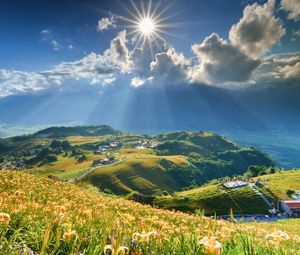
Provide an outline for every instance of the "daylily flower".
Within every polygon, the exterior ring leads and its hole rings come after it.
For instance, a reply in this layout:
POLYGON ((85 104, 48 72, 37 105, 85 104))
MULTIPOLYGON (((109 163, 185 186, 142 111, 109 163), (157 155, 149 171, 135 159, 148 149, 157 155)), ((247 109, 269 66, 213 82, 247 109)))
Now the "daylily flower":
POLYGON ((151 236, 157 235, 159 234, 155 231, 153 231, 143 234, 139 233, 135 233, 132 235, 132 239, 135 240, 140 240, 140 239, 146 242, 149 242, 151 236))
POLYGON ((0 213, 0 222, 4 223, 5 224, 9 224, 9 223, 11 219, 9 214, 5 213, 0 213))
POLYGON ((109 253, 106 252, 111 251, 111 255, 125 255, 129 253, 129 251, 128 247, 124 246, 123 246, 118 247, 118 248, 115 253, 115 250, 112 245, 106 245, 104 248, 104 253, 105 255, 109 253))
POLYGON ((206 254, 215 255, 219 255, 221 252, 221 247, 222 247, 221 243, 218 242, 215 237, 204 237, 199 241, 199 245, 200 244, 204 246, 204 250, 206 254))
POLYGON ((265 237, 268 239, 274 239, 279 242, 280 242, 290 239, 290 238, 287 233, 286 233, 282 231, 279 230, 270 234, 267 234, 265 237))

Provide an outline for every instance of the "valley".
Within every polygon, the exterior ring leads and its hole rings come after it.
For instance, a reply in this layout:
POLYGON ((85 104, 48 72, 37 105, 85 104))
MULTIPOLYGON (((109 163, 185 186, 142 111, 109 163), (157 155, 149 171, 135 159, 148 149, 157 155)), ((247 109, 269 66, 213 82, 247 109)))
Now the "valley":
POLYGON ((268 155, 253 147, 243 147, 220 135, 210 132, 177 131, 155 135, 145 135, 124 133, 107 126, 78 126, 76 127, 51 127, 32 134, 0 139, 0 206, 0 231, 1 255, 12 254, 35 254, 39 251, 43 254, 86 254, 112 254, 117 250, 117 254, 208 254, 204 242, 218 242, 222 248, 222 254, 242 254, 245 249, 254 250, 261 254, 277 254, 273 247, 274 241, 283 254, 294 254, 299 244, 298 228, 300 220, 291 218, 285 214, 277 221, 281 201, 295 196, 295 191, 300 189, 300 170, 284 171, 268 155), (271 210, 276 210, 276 216, 272 215, 271 210))

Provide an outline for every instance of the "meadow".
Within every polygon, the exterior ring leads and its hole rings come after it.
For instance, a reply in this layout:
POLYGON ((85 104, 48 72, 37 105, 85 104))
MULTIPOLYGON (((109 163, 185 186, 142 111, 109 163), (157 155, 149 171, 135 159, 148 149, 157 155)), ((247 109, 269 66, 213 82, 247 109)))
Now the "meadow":
POLYGON ((45 255, 50 254, 91 255, 96 254, 118 255, 133 254, 138 255, 163 254, 217 254, 260 254, 264 255, 287 254, 299 254, 300 239, 299 232, 300 220, 293 220, 277 223, 253 223, 249 224, 241 223, 231 223, 201 216, 186 214, 181 212, 158 209, 113 196, 104 195, 92 189, 82 188, 77 185, 51 180, 46 177, 20 172, 1 170, 0 177, 0 255, 35 254, 45 255))
MULTIPOLYGON (((236 213, 251 214, 267 214, 269 209, 270 209, 260 196, 253 191, 253 189, 246 187, 235 189, 228 189, 220 184, 207 184, 200 187, 180 192, 176 192, 173 196, 166 196, 156 197, 154 204, 162 208, 169 209, 175 209, 188 212, 194 212, 197 210, 203 210, 205 214, 212 215, 216 213, 220 215, 227 214, 230 209, 233 209, 236 213)), ((261 192, 272 202, 277 206, 279 201, 283 199, 290 199, 295 190, 300 190, 300 170, 289 170, 267 175, 264 175, 254 178, 253 181, 258 180, 264 185, 261 187, 256 186, 255 188, 261 192)))

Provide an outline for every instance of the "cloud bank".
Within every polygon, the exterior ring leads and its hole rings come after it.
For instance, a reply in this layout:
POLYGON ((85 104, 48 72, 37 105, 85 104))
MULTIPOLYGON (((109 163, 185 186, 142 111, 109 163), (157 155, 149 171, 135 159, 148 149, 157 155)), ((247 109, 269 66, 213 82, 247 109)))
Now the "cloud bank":
MULTIPOLYGON (((35 93, 49 89, 62 88, 67 84, 82 80, 94 86, 98 84, 103 85, 114 84, 119 76, 126 76, 130 86, 136 89, 145 86, 186 86, 196 84, 202 84, 214 86, 239 87, 252 85, 261 86, 274 86, 282 83, 291 84, 297 84, 300 76, 300 59, 299 54, 276 55, 266 56, 267 52, 275 45, 279 43, 281 38, 286 34, 286 30, 283 26, 283 22, 276 15, 275 0, 270 0, 262 5, 255 3, 244 8, 243 15, 237 23, 232 25, 228 33, 228 38, 222 38, 216 32, 209 35, 201 42, 191 45, 192 57, 188 58, 164 41, 157 38, 152 49, 146 44, 141 47, 129 47, 127 30, 119 31, 117 36, 111 40, 109 47, 101 54, 92 52, 79 60, 71 62, 63 62, 48 70, 37 72, 30 72, 0 69, 0 96, 27 93, 35 93)), ((288 13, 288 19, 299 20, 299 0, 282 0, 280 8, 288 13)), ((50 42, 54 50, 61 50, 61 45, 54 39, 50 30, 44 29, 41 33, 41 41, 50 42)), ((114 17, 100 19, 97 30, 101 31, 117 27, 114 17)))

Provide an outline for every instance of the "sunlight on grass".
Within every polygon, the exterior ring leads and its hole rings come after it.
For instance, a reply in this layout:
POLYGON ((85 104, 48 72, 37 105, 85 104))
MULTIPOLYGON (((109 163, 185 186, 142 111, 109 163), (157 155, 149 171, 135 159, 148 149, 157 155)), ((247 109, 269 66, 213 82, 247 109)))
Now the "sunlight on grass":
POLYGON ((119 198, 106 196, 85 191, 73 184, 65 184, 50 180, 44 177, 10 171, 0 171, 0 203, 1 207, 0 220, 0 254, 70 254, 75 255, 82 254, 86 255, 95 254, 189 254, 296 254, 299 246, 298 224, 294 221, 282 223, 262 224, 234 224, 203 217, 190 215, 179 212, 156 209, 119 198))

